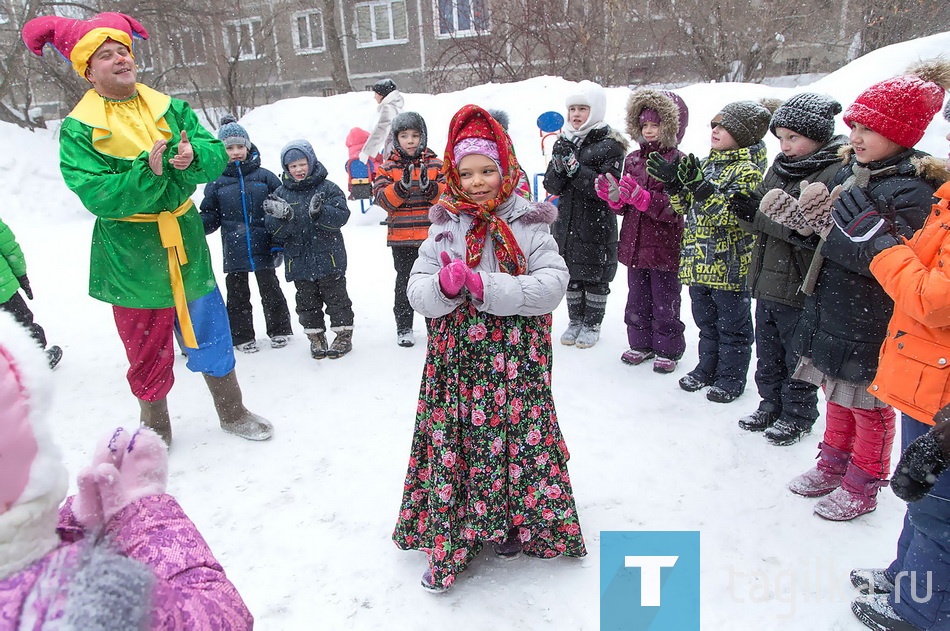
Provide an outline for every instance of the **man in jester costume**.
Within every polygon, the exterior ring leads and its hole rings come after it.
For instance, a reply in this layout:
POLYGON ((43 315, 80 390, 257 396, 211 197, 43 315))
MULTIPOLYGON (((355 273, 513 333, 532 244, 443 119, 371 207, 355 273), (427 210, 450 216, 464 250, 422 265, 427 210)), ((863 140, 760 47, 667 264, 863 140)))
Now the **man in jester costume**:
POLYGON ((29 50, 40 56, 46 43, 52 45, 92 87, 62 123, 60 145, 61 170, 67 185, 96 218, 92 236, 89 295, 113 305, 115 323, 130 362, 127 379, 140 404, 142 424, 155 430, 170 445, 171 427, 166 397, 173 384, 173 331, 178 328, 186 350, 188 370, 204 374, 224 431, 252 440, 266 440, 273 435, 271 423, 245 409, 237 378, 227 314, 213 272, 201 219, 190 198, 198 184, 215 180, 229 161, 224 145, 202 126, 189 105, 137 82, 132 48, 132 36, 144 39, 149 35, 135 19, 120 13, 106 12, 85 21, 54 16, 38 17, 24 24, 22 37, 29 50))

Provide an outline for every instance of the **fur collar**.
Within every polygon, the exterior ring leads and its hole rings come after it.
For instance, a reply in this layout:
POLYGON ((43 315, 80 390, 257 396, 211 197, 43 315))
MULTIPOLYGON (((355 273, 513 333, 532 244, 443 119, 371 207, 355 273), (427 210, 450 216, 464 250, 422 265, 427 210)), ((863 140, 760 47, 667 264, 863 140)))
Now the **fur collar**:
MULTIPOLYGON (((557 218, 557 209, 554 205, 547 202, 530 202, 513 193, 511 199, 515 200, 516 206, 510 212, 510 216, 504 218, 509 222, 519 220, 529 224, 542 223, 553 224, 557 218), (516 201, 521 199, 522 205, 516 201)), ((437 204, 431 207, 429 211, 429 218, 432 224, 443 225, 452 221, 459 222, 459 216, 451 214, 444 206, 437 204)))

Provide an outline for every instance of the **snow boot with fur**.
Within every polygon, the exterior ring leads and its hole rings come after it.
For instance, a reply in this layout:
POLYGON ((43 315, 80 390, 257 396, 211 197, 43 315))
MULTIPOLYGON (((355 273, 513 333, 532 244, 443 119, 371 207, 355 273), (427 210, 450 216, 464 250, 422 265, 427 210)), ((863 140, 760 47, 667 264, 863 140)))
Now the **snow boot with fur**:
POLYGON ((140 424, 153 430, 165 443, 170 448, 172 440, 172 431, 166 397, 155 401, 146 401, 139 398, 140 410, 140 424))
POLYGON ((835 489, 831 494, 816 503, 813 511, 822 518, 834 521, 848 521, 857 517, 875 510, 877 503, 876 499, 879 489, 887 484, 887 480, 883 480, 871 475, 857 467, 854 462, 850 463, 839 488, 835 489))
POLYGON ((352 328, 345 328, 336 332, 334 340, 327 352, 327 357, 334 359, 340 358, 348 353, 352 350, 352 328))
POLYGON ((324 331, 320 331, 318 332, 308 332, 307 336, 310 342, 310 347, 311 357, 315 359, 324 359, 327 355, 329 346, 324 331))

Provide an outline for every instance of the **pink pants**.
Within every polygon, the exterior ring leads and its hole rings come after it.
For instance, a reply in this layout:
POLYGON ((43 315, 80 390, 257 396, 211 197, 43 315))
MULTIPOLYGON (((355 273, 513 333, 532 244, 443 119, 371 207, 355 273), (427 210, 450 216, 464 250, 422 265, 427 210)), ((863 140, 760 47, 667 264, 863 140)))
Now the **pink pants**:
POLYGON ((826 415, 826 428, 823 440, 827 445, 852 454, 851 463, 866 473, 879 479, 886 479, 890 471, 890 457, 895 435, 896 412, 891 406, 870 410, 850 408, 828 401, 826 415))

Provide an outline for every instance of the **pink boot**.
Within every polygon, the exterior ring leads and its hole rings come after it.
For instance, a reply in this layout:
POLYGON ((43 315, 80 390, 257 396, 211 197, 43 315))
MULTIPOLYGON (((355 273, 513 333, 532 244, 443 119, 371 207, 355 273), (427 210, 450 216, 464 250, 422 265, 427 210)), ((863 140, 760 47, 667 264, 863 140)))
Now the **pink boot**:
POLYGON ((819 497, 830 493, 839 487, 850 462, 851 453, 830 446, 825 443, 820 443, 819 459, 816 467, 794 478, 788 485, 789 490, 796 494, 806 497, 819 497))
POLYGON ((850 463, 844 477, 841 482, 841 487, 835 490, 825 498, 816 503, 814 512, 823 518, 834 521, 847 521, 864 514, 874 511, 877 504, 876 497, 880 488, 887 485, 888 481, 876 478, 850 463))

